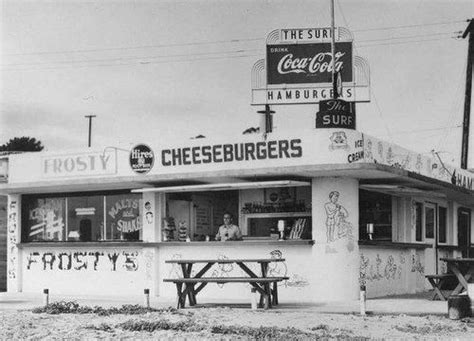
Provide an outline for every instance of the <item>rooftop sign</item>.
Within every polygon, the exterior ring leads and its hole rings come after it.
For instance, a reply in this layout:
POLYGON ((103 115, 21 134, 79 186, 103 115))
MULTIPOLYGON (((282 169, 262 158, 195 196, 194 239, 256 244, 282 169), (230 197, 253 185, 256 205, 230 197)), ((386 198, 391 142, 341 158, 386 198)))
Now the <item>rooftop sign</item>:
POLYGON ((346 28, 337 28, 335 32, 336 50, 333 61, 331 50, 331 28, 306 28, 304 29, 280 29, 272 31, 267 37, 266 46, 266 59, 257 61, 254 65, 252 71, 252 105, 277 104, 294 104, 319 103, 319 101, 333 98, 331 81, 333 68, 341 75, 343 90, 340 97, 346 101, 359 102, 370 102, 369 79, 369 68, 365 60, 353 54, 351 33, 346 28))

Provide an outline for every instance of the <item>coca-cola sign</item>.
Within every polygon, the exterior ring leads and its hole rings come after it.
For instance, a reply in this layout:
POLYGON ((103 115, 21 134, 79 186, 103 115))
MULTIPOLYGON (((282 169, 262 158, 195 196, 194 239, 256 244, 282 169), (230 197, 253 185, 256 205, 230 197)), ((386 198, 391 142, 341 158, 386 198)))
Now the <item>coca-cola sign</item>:
POLYGON ((352 61, 352 42, 340 42, 336 44, 335 60, 333 61, 330 43, 267 45, 267 85, 288 84, 331 83, 332 73, 333 68, 341 74, 342 82, 353 82, 352 61))

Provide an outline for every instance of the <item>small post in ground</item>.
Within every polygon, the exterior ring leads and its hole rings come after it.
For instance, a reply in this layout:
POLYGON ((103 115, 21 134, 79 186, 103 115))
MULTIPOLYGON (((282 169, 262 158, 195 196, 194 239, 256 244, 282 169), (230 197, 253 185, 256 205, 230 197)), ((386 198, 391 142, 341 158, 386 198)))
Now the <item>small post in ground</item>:
POLYGON ((258 298, 257 297, 257 293, 255 288, 251 288, 251 309, 256 311, 258 303, 257 302, 258 298))
POLYGON ((367 315, 366 314, 366 289, 365 285, 361 285, 360 288, 360 314, 363 316, 367 315))
POLYGON ((49 289, 43 289, 43 304, 44 306, 48 306, 49 304, 49 289))
POLYGON ((144 304, 146 308, 150 308, 150 298, 149 294, 150 290, 148 289, 144 289, 144 304))

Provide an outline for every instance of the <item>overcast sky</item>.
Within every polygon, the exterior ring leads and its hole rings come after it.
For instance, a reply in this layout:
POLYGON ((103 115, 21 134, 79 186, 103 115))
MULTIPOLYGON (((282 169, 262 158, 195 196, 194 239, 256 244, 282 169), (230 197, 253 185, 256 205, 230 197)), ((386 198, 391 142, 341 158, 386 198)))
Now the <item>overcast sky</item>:
MULTIPOLYGON (((16 136, 31 136, 41 140, 48 150, 87 147, 88 122, 84 115, 98 115, 93 121, 93 147, 128 146, 137 143, 166 143, 177 138, 190 138, 199 134, 209 137, 236 136, 249 127, 258 125, 258 107, 251 106, 251 69, 254 63, 265 56, 265 39, 270 31, 280 28, 330 27, 330 0, 260 1, 8 1, 3 0, 1 18, 1 48, 0 145, 16 136)), ((353 32, 355 47, 354 54, 365 58, 369 63, 371 74, 371 102, 357 104, 357 129, 363 132, 423 153, 437 150, 445 161, 459 166, 467 52, 467 40, 454 38, 468 26, 466 20, 474 15, 473 0, 404 0, 368 1, 336 0, 336 26, 344 26, 353 32)), ((304 129, 313 129, 318 105, 275 106, 275 130, 295 134, 304 129)), ((470 155, 474 154, 474 143, 471 143, 470 155)), ((473 168, 474 156, 468 165, 473 168)))

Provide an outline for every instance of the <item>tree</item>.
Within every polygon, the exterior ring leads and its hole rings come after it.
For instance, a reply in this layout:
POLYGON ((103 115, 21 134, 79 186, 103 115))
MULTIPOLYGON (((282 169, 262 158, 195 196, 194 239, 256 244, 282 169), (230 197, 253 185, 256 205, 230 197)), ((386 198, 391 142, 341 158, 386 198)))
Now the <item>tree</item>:
POLYGON ((16 137, 10 140, 6 143, 0 146, 0 151, 7 151, 11 152, 18 151, 41 151, 44 147, 40 141, 33 138, 22 136, 24 137, 16 137))

